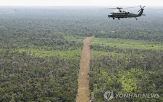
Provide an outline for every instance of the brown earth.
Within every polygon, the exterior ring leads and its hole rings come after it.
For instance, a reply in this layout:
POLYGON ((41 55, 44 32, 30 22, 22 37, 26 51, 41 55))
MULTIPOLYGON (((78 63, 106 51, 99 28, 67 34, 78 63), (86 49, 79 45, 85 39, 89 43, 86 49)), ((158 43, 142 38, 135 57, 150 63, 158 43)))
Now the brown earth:
POLYGON ((90 68, 89 69, 90 59, 90 49, 89 47, 91 39, 95 36, 91 36, 93 37, 87 37, 84 41, 83 39, 84 44, 81 56, 80 63, 80 68, 78 76, 78 92, 76 98, 76 102, 89 102, 90 98, 89 99, 90 94, 89 89, 89 75, 88 75, 90 68))

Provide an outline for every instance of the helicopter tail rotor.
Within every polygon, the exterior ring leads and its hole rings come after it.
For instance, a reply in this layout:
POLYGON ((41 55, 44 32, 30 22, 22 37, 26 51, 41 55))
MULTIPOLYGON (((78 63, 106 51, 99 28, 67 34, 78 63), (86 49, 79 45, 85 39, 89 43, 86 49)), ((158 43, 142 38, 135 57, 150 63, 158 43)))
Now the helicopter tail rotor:
POLYGON ((137 12, 140 12, 141 9, 144 9, 145 6, 141 6, 140 4, 140 8, 142 8, 137 12))

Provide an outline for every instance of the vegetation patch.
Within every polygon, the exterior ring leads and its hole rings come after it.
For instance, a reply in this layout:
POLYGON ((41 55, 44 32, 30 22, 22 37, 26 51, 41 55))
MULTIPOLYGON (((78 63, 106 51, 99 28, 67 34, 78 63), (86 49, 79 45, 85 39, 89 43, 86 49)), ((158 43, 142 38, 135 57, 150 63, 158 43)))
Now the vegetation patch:
POLYGON ((29 55, 41 57, 59 57, 63 59, 80 59, 81 55, 81 50, 76 50, 62 51, 54 50, 48 51, 44 50, 32 49, 24 50, 26 49, 20 49, 18 50, 20 53, 25 52, 29 54, 29 55))

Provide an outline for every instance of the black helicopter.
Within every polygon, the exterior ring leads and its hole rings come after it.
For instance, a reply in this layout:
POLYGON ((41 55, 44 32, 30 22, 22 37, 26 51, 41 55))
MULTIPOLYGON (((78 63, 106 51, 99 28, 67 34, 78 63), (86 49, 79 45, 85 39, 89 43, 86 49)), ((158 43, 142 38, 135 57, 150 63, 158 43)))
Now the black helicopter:
MULTIPOLYGON (((132 13, 124 11, 125 10, 122 11, 121 9, 127 9, 125 8, 120 7, 114 8, 107 8, 110 9, 117 9, 120 11, 115 11, 111 13, 109 13, 111 14, 107 16, 110 18, 110 17, 113 18, 113 21, 116 17, 117 18, 120 20, 120 18, 134 18, 132 17, 136 18, 137 21, 137 18, 135 17, 139 17, 143 15, 144 16, 146 15, 142 13, 144 12, 143 11, 145 6, 141 7, 141 4, 140 7, 141 8, 138 12, 140 13, 136 14, 132 13)), ((126 7, 129 8, 136 8, 134 7, 126 7)))

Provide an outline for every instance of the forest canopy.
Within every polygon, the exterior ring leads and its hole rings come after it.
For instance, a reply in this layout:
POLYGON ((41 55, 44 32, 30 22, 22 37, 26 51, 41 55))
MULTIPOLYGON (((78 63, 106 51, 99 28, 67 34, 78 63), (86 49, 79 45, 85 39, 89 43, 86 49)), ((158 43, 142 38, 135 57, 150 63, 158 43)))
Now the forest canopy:
MULTIPOLYGON (((106 101, 103 95, 107 90, 113 90, 114 93, 122 92, 123 93, 150 93, 159 94, 160 98, 146 99, 142 98, 128 99, 113 99, 112 102, 117 102, 124 101, 129 102, 146 101, 163 102, 163 87, 162 83, 163 75, 163 28, 163 10, 160 8, 145 8, 144 13, 147 16, 139 17, 137 21, 135 18, 130 18, 118 20, 114 20, 107 17, 107 16, 111 11, 103 7, 0 7, 0 101, 3 102, 56 102, 75 102, 78 87, 77 82, 81 52, 83 45, 84 37, 95 36, 92 40, 90 45, 91 53, 90 74, 89 72, 90 80, 90 100, 93 102, 99 102, 106 101)), ((138 13, 139 8, 135 9, 131 9, 131 12, 138 13)))

